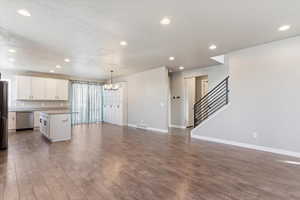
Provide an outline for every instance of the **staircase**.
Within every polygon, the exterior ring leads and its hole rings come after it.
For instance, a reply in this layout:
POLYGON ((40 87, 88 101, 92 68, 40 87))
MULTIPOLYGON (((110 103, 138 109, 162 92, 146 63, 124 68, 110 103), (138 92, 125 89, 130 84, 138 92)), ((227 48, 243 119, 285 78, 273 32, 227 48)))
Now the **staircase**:
POLYGON ((228 85, 229 76, 228 76, 209 92, 197 102, 195 103, 194 108, 194 127, 198 126, 200 124, 207 119, 213 114, 224 106, 228 104, 229 100, 228 95, 229 92, 228 85))

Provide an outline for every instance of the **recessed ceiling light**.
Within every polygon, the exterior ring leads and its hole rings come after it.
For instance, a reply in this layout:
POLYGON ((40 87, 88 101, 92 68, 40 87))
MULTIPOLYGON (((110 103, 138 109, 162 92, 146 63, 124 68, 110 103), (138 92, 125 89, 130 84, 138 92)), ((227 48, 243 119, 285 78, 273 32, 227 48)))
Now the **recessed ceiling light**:
POLYGON ((122 46, 127 46, 127 42, 125 41, 121 41, 120 44, 122 46))
POLYGON ((169 57, 170 62, 171 61, 175 60, 175 57, 171 57, 173 56, 169 57))
POLYGON ((165 17, 161 19, 160 24, 163 25, 169 25, 171 23, 171 19, 167 17, 165 17))
POLYGON ((286 31, 290 29, 292 27, 289 25, 284 25, 280 27, 279 26, 278 31, 286 31))
POLYGON ((26 17, 30 17, 31 15, 31 14, 28 10, 24 9, 19 9, 17 12, 18 14, 26 17))
POLYGON ((210 45, 209 48, 210 50, 214 50, 218 47, 217 46, 213 44, 214 45, 210 45))
POLYGON ((9 58, 8 61, 10 62, 14 62, 16 60, 13 58, 9 58))
POLYGON ((70 59, 69 58, 65 58, 64 61, 66 62, 70 62, 70 59))
POLYGON ((179 69, 182 70, 185 68, 182 66, 180 66, 179 69))
POLYGON ((16 50, 14 49, 9 49, 8 52, 11 53, 16 53, 16 50))
POLYGON ((60 65, 56 65, 56 68, 59 69, 62 67, 60 65))
POLYGON ((48 71, 51 73, 52 73, 56 72, 53 70, 48 71))

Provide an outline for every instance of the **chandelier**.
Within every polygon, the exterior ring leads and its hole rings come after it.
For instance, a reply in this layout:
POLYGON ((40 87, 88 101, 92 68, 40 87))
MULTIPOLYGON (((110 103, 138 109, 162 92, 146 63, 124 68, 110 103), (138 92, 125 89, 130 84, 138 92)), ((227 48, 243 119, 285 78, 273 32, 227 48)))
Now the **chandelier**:
POLYGON ((107 90, 118 90, 120 86, 118 85, 120 84, 113 84, 112 79, 112 73, 115 71, 111 70, 110 72, 111 76, 110 74, 110 79, 109 83, 104 85, 104 89, 107 90))

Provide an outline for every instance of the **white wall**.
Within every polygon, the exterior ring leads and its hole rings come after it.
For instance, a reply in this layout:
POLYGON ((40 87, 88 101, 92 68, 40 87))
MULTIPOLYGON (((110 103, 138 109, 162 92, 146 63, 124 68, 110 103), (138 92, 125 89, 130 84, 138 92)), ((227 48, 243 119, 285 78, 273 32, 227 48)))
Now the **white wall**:
POLYGON ((128 81, 128 124, 136 126, 142 124, 146 125, 150 129, 158 130, 166 132, 168 131, 168 111, 169 89, 169 85, 168 70, 164 67, 158 68, 139 73, 134 74, 126 77, 119 78, 118 81, 128 81))
POLYGON ((194 77, 206 75, 208 76, 209 91, 210 90, 223 80, 225 78, 228 76, 228 67, 225 65, 215 65, 217 66, 213 66, 204 68, 199 68, 185 71, 181 72, 176 72, 171 74, 171 97, 175 96, 180 96, 180 99, 173 99, 171 98, 171 125, 174 125, 179 127, 183 127, 185 124, 185 114, 184 95, 185 89, 184 82, 184 78, 189 77, 194 77))
POLYGON ((300 122, 300 104, 300 37, 296 37, 259 46, 231 53, 227 56, 230 76, 229 82, 230 86, 230 104, 228 108, 192 131, 196 136, 203 136, 266 147, 296 152, 300 152, 300 122), (254 137, 254 132, 257 133, 257 138, 254 137))

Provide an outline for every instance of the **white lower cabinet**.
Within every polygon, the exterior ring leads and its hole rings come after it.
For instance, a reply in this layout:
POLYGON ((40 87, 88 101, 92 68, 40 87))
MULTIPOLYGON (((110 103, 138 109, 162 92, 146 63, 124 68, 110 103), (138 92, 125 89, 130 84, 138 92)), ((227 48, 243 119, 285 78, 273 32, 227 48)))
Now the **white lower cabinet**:
POLYGON ((15 130, 16 128, 16 112, 8 112, 8 129, 11 130, 15 130))
POLYGON ((34 128, 38 128, 40 125, 40 111, 35 111, 34 114, 34 128))
POLYGON ((107 90, 103 89, 103 121, 109 123, 118 125, 122 126, 126 126, 127 124, 127 84, 124 82, 120 83, 119 82, 120 88, 117 90, 107 90))

